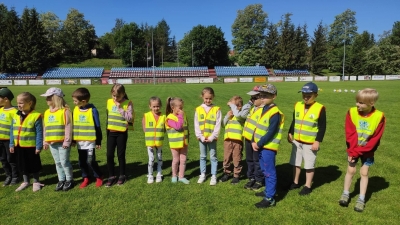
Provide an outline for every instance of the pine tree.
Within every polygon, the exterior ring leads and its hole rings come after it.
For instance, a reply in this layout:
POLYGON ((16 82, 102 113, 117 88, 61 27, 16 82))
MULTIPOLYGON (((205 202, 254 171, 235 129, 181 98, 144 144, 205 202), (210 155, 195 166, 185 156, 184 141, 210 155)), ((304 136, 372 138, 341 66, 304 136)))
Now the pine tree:
POLYGON ((315 74, 321 74, 322 70, 327 68, 327 50, 328 50, 327 46, 326 29, 323 27, 322 22, 320 22, 314 32, 314 36, 311 41, 311 57, 310 61, 311 71, 315 74))

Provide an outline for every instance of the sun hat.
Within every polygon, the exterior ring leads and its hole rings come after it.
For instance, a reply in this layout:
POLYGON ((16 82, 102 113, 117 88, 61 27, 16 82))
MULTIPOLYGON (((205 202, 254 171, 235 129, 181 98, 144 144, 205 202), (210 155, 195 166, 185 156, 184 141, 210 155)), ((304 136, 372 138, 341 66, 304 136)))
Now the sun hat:
POLYGON ((46 93, 40 95, 40 96, 47 97, 54 95, 61 97, 64 97, 65 96, 61 89, 60 88, 53 87, 49 88, 46 92, 46 93))

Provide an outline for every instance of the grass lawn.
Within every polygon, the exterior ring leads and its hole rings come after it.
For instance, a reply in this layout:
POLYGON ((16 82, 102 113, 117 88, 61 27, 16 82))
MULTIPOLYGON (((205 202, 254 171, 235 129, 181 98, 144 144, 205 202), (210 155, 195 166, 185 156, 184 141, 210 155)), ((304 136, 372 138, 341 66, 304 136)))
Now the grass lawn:
POLYGON ((104 67, 105 70, 109 70, 113 67, 124 67, 126 66, 122 64, 122 60, 120 59, 106 59, 92 58, 81 62, 75 63, 62 63, 58 66, 61 67, 67 68, 74 67, 104 67))
MULTIPOLYGON (((199 147, 194 135, 193 124, 194 109, 201 103, 200 93, 205 84, 126 85, 128 97, 133 100, 136 113, 136 120, 133 131, 129 132, 127 155, 127 183, 121 186, 95 188, 93 183, 84 189, 75 188, 67 192, 55 192, 54 188, 58 180, 55 167, 50 151, 43 151, 41 155, 44 168, 41 174, 41 180, 46 186, 39 192, 33 193, 31 188, 17 193, 13 191, 18 187, 0 187, 0 199, 2 207, 0 218, 1 224, 263 224, 397 224, 399 219, 400 200, 399 161, 400 155, 396 139, 399 133, 398 120, 399 100, 396 94, 400 83, 396 81, 361 81, 357 82, 319 82, 320 92, 317 100, 327 107, 327 131, 318 156, 312 192, 309 196, 299 196, 297 190, 288 192, 285 188, 291 181, 292 168, 288 163, 290 157, 291 147, 286 140, 287 131, 292 120, 292 113, 295 102, 301 100, 301 95, 296 92, 302 88, 303 83, 297 82, 276 83, 278 90, 277 104, 286 117, 283 140, 276 159, 276 166, 278 174, 277 201, 276 207, 265 209, 258 209, 253 206, 262 199, 254 196, 254 191, 245 190, 242 186, 247 182, 244 171, 240 184, 235 186, 228 182, 209 187, 210 176, 204 184, 196 184, 199 173, 199 147), (354 93, 334 93, 333 89, 352 89, 357 90, 372 86, 380 92, 380 98, 376 106, 385 113, 387 120, 386 129, 375 157, 375 164, 371 167, 369 184, 366 198, 367 202, 364 213, 358 213, 353 210, 359 191, 359 173, 354 177, 351 196, 352 200, 348 208, 342 208, 337 204, 343 189, 343 182, 347 164, 344 130, 344 119, 348 108, 355 105, 354 93), (187 178, 192 182, 188 185, 171 183, 171 154, 167 143, 164 143, 164 179, 162 183, 147 184, 147 153, 144 143, 144 135, 141 128, 141 120, 144 113, 148 111, 148 98, 154 95, 159 96, 164 102, 168 96, 177 96, 183 98, 185 102, 184 109, 188 115, 191 134, 186 173, 187 178)), ((246 101, 250 98, 246 94, 255 84, 250 83, 232 84, 209 84, 216 92, 215 104, 220 106, 224 116, 228 109, 226 102, 234 95, 241 95, 246 101)), ((100 113, 103 131, 105 136, 105 107, 111 86, 89 86, 92 96, 91 102, 96 105, 100 113)), ((46 91, 47 86, 31 86, 27 89, 38 98, 37 110, 43 112, 46 108, 45 99, 38 95, 46 91)), ((97 157, 102 170, 107 177, 106 160, 106 139, 104 135, 102 149, 97 151, 97 157)), ((77 160, 78 156, 77 150, 73 149, 71 155, 74 171, 74 176, 78 186, 82 180, 77 160)), ((223 129, 217 146, 219 163, 218 178, 222 173, 223 147, 223 129)), ((65 94, 68 103, 72 105, 71 94, 78 86, 61 86, 65 94)), ((15 94, 26 91, 27 87, 10 87, 15 94)), ((300 183, 304 184, 306 174, 302 171, 300 183)), ((5 180, 4 171, 0 171, 0 181, 5 180)), ((210 173, 210 163, 206 171, 210 173)))

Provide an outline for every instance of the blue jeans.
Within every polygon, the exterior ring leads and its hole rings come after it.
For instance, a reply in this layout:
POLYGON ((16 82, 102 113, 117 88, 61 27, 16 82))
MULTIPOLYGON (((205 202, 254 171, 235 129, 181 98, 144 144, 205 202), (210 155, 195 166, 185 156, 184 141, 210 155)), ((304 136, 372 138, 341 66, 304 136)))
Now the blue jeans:
POLYGON ((73 170, 72 166, 70 162, 70 156, 71 148, 69 147, 65 149, 62 147, 62 143, 58 143, 54 143, 49 145, 50 149, 56 165, 56 168, 59 181, 72 181, 73 179, 73 170))
POLYGON ((259 160, 260 166, 264 175, 265 183, 265 190, 264 190, 266 198, 274 198, 276 192, 277 180, 276 169, 275 164, 276 152, 271 150, 263 149, 259 150, 259 154, 260 158, 259 160))
POLYGON ((207 152, 207 148, 208 148, 210 153, 211 169, 211 173, 212 175, 216 175, 217 173, 217 165, 218 163, 216 149, 217 142, 215 139, 214 141, 210 143, 208 142, 203 142, 199 141, 200 151, 200 172, 201 174, 205 174, 206 172, 206 166, 207 152))

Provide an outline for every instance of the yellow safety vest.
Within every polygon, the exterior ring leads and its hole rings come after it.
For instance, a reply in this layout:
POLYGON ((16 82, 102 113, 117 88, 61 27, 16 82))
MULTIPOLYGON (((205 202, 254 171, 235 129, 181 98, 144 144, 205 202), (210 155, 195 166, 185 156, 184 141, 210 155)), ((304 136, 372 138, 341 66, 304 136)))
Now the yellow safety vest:
POLYGON ((257 109, 253 107, 247 117, 243 128, 243 133, 242 135, 246 140, 251 141, 253 136, 254 131, 257 125, 257 122, 261 116, 263 108, 261 107, 257 108, 257 109))
POLYGON ((74 109, 73 114, 73 140, 80 141, 95 141, 96 139, 96 135, 95 124, 94 122, 92 108, 90 108, 85 110, 81 110, 77 105, 74 109))
MULTIPOLYGON (((125 119, 125 118, 121 116, 120 111, 119 113, 118 108, 114 103, 113 99, 108 99, 107 104, 108 118, 107 125, 107 129, 115 131, 124 132, 126 131, 128 127, 128 123, 125 119)), ((120 106, 122 108, 126 111, 128 107, 130 101, 129 100, 125 100, 120 106)))
POLYGON ((302 101, 296 103, 295 108, 295 112, 294 135, 294 139, 301 142, 311 144, 315 141, 318 131, 318 120, 320 116, 321 109, 323 108, 323 105, 317 102, 313 103, 305 114, 305 105, 302 101))
MULTIPOLYGON (((183 133, 182 131, 177 131, 173 128, 169 126, 167 122, 165 124, 169 141, 169 145, 171 149, 179 149, 184 147, 188 145, 188 136, 189 134, 188 129, 188 125, 186 116, 184 113, 183 117, 184 115, 183 133)), ((178 117, 171 113, 167 116, 167 120, 169 119, 178 122, 178 117)))
POLYGON ((9 140, 10 138, 10 130, 11 128, 13 115, 18 111, 17 109, 13 107, 6 109, 3 108, 5 107, 1 107, 0 110, 0 140, 9 140))
POLYGON ((350 116, 352 121, 356 128, 358 136, 358 145, 361 146, 365 146, 368 142, 371 136, 373 135, 382 119, 384 115, 381 111, 375 109, 375 110, 372 114, 367 117, 360 116, 358 112, 357 107, 354 107, 350 108, 350 116))
POLYGON ((210 109, 208 113, 206 113, 203 107, 200 106, 196 108, 196 111, 198 119, 199 126, 202 133, 205 138, 210 137, 213 132, 215 128, 216 122, 217 113, 220 109, 219 107, 215 106, 214 106, 210 109))
POLYGON ((261 116, 262 117, 258 120, 256 129, 254 133, 254 141, 257 143, 267 132, 269 125, 269 121, 271 117, 277 113, 279 113, 280 117, 279 132, 276 133, 271 141, 267 143, 263 146, 264 149, 275 150, 273 151, 278 151, 281 139, 282 139, 282 131, 284 124, 284 117, 283 113, 279 110, 277 106, 274 106, 271 108, 261 116))
POLYGON ((45 129, 45 138, 44 138, 46 142, 61 142, 64 140, 65 136, 65 108, 61 109, 59 109, 55 112, 51 112, 50 109, 49 109, 45 111, 43 121, 45 129))
POLYGON ((161 114, 156 122, 154 115, 151 111, 144 114, 145 122, 145 127, 144 125, 145 133, 145 142, 146 146, 154 147, 158 147, 163 145, 164 135, 166 130, 165 128, 165 124, 166 116, 161 114))
POLYGON ((35 123, 41 115, 40 113, 34 110, 33 109, 26 117, 22 122, 21 119, 20 115, 16 114, 12 117, 14 121, 13 124, 14 146, 27 147, 36 147, 36 132, 35 123))
POLYGON ((239 122, 235 116, 233 116, 227 123, 225 127, 224 141, 228 139, 242 141, 242 137, 243 127, 241 123, 239 122))

